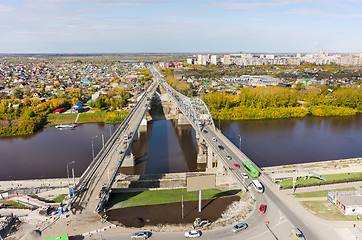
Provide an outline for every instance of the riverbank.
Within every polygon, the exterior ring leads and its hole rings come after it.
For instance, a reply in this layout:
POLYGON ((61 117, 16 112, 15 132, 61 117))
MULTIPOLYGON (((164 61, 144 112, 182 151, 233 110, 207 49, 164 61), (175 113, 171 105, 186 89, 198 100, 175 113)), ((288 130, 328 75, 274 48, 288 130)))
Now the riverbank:
POLYGON ((275 182, 279 185, 280 188, 285 189, 293 188, 293 185, 297 187, 319 186, 340 183, 349 182, 362 181, 362 158, 353 158, 351 159, 347 159, 319 162, 289 165, 269 167, 262 168, 265 173, 275 182), (325 178, 325 180, 319 179, 314 174, 320 175, 325 178), (312 170, 313 174, 307 172, 312 170), (296 180, 294 184, 292 179, 296 180))

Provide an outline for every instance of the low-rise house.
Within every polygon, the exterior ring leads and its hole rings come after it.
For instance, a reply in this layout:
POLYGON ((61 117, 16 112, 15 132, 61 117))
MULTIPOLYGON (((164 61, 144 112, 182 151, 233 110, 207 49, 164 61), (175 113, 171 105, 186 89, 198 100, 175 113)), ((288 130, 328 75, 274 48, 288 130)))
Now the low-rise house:
POLYGON ((337 207, 337 209, 341 211, 344 215, 358 215, 362 214, 362 189, 358 189, 360 190, 340 191, 334 191, 328 192, 328 200, 337 207))

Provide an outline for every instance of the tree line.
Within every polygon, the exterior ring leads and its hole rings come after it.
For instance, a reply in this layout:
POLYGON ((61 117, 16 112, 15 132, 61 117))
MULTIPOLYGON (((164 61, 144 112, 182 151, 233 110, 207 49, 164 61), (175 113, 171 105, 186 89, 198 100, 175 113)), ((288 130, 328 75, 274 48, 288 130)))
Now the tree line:
POLYGON ((309 88, 298 90, 290 88, 279 87, 279 86, 263 88, 242 88, 238 95, 223 93, 209 93, 201 97, 209 108, 214 118, 219 119, 252 119, 277 118, 302 117, 306 115, 325 116, 341 116, 352 115, 362 111, 362 88, 339 88, 331 89, 326 86, 320 85, 316 85, 309 88))

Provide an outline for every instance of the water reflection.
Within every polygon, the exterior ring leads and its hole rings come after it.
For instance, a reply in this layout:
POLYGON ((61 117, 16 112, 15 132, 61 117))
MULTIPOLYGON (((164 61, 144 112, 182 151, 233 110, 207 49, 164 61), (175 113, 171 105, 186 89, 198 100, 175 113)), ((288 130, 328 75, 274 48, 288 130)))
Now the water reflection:
POLYGON ((146 174, 167 173, 193 171, 197 171, 197 165, 196 161, 197 157, 197 146, 195 138, 195 133, 190 125, 182 126, 178 126, 175 121, 169 120, 160 120, 158 121, 153 121, 148 124, 148 129, 147 133, 142 133, 139 139, 134 143, 132 152, 135 154, 135 167, 123 168, 122 167, 121 172, 127 174, 146 174))

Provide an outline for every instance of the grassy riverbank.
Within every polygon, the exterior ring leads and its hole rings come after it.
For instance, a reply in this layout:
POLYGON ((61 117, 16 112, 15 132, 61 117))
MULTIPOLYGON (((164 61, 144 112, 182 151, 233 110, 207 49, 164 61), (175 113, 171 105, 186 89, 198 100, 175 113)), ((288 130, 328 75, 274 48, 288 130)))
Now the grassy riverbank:
MULTIPOLYGON (((296 182, 296 187, 302 187, 315 186, 331 184, 342 183, 349 182, 362 181, 362 172, 351 172, 353 173, 349 173, 329 174, 323 175, 327 180, 328 181, 324 181, 319 179, 315 177, 311 177, 310 179, 298 178, 296 182)), ((293 186, 293 181, 291 178, 276 183, 279 184, 281 189, 291 189, 293 186)))
MULTIPOLYGON (((127 116, 129 112, 127 111, 114 111, 110 112, 106 111, 98 111, 94 112, 80 113, 78 118, 77 123, 81 124, 84 123, 88 123, 101 122, 110 123, 114 124, 121 123, 126 116, 127 116)), ((47 117, 47 123, 46 127, 51 126, 53 126, 61 124, 68 124, 75 123, 78 114, 76 113, 65 113, 61 114, 48 114, 47 117)))

